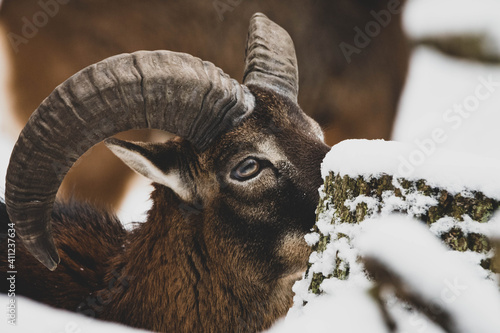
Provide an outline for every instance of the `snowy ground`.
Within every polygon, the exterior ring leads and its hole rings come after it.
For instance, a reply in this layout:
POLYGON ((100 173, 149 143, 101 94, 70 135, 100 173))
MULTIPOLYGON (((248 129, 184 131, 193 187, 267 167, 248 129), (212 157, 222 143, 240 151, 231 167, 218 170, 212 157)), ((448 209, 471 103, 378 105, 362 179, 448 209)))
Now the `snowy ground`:
MULTIPOLYGON (((498 128, 500 121, 500 66, 486 65, 449 58, 430 49, 420 47, 415 50, 411 60, 409 76, 402 100, 393 136, 395 140, 402 141, 413 144, 416 151, 421 151, 424 155, 423 163, 441 148, 481 155, 485 158, 491 157, 500 158, 498 147, 500 140, 500 132, 498 128), (438 141, 435 133, 440 133, 438 141)), ((405 25, 409 35, 416 38, 434 35, 447 35, 465 33, 486 33, 488 37, 488 47, 494 52, 500 52, 500 21, 497 16, 500 11, 500 1, 490 0, 471 1, 463 0, 411 0, 405 14, 405 25)), ((98 325, 84 318, 61 311, 51 311, 47 308, 19 297, 19 326, 16 332, 128 332, 126 328, 116 325, 104 324, 98 325)), ((7 111, 9 102, 5 93, 5 77, 8 72, 2 52, 0 52, 0 193, 3 193, 5 170, 18 128, 12 128, 7 111)), ((137 185, 126 200, 123 209, 118 212, 124 222, 144 219, 143 213, 148 207, 148 188, 145 181, 137 178, 137 185)), ((0 320, 0 332, 12 332, 12 327, 7 325, 5 320, 0 320)), ((365 302, 364 304, 369 314, 373 309, 373 305, 365 302)), ((7 296, 0 295, 0 304, 7 304, 7 296)))

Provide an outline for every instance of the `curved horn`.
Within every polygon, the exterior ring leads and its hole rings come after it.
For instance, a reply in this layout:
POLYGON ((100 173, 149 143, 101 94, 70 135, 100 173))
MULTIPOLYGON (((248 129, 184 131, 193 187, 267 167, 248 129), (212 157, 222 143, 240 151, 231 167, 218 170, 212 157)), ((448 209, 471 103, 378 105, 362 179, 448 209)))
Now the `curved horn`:
POLYGON ((274 91, 286 96, 297 104, 298 86, 298 71, 296 55, 292 39, 286 31, 278 25, 270 20, 263 13, 256 13, 251 18, 247 41, 246 52, 246 65, 243 82, 246 85, 254 85, 266 88, 270 88, 274 91))
POLYGON ((215 137, 235 126, 253 110, 254 98, 247 88, 234 81, 212 64, 186 54, 163 51, 141 51, 131 54, 124 54, 112 57, 83 69, 56 88, 42 103, 33 114, 20 135, 13 151, 7 173, 5 198, 10 219, 16 224, 17 233, 29 251, 50 270, 54 270, 60 259, 51 234, 50 219, 56 193, 66 173, 77 159, 91 147, 106 138, 125 130, 144 128, 158 129, 171 132, 187 139, 199 150, 205 149, 215 137))

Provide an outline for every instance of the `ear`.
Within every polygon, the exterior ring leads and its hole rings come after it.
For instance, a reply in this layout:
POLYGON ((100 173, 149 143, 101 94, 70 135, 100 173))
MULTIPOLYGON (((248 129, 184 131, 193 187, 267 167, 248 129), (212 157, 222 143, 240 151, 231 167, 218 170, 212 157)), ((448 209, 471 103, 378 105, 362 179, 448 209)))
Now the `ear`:
POLYGON ((182 200, 190 202, 193 196, 191 189, 183 178, 180 169, 178 155, 180 154, 178 145, 174 142, 158 143, 129 142, 113 138, 104 140, 105 145, 118 157, 133 170, 155 182, 163 185, 173 190, 182 200))

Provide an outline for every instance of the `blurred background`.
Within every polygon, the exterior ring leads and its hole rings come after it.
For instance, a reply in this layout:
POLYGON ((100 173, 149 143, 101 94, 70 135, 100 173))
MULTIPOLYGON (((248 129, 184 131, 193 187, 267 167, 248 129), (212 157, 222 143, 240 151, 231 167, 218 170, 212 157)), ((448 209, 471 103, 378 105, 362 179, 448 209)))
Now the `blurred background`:
MULTIPOLYGON (((243 72, 246 32, 250 16, 260 10, 289 32, 296 46, 300 75, 299 103, 304 111, 316 119, 325 130, 327 143, 331 145, 348 138, 391 139, 407 142, 417 147, 444 148, 499 158, 500 90, 500 1, 490 0, 328 0, 275 2, 255 0, 164 1, 158 0, 133 1, 129 0, 2 0, 0 10, 0 186, 3 194, 5 172, 12 147, 22 127, 39 104, 59 83, 86 66, 115 54, 140 50, 165 49, 189 53, 214 63, 240 82, 243 72), (444 134, 438 142, 431 142, 436 129, 444 134)), ((116 209, 124 223, 144 220, 150 188, 145 180, 133 174, 103 147, 98 146, 82 157, 82 161, 70 172, 60 192, 61 199, 73 196, 116 209)), ((133 131, 120 136, 130 140, 164 140, 168 137, 160 132, 133 131)))

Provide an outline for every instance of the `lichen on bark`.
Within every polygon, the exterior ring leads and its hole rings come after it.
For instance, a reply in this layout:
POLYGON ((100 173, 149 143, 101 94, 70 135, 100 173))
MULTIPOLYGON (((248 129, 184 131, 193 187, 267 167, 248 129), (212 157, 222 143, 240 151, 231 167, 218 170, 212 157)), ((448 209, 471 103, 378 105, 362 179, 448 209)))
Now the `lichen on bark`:
MULTIPOLYGON (((483 234, 470 231, 462 227, 466 223, 487 223, 499 206, 499 201, 492 199, 477 191, 466 191, 459 193, 450 193, 447 189, 430 186, 425 180, 411 180, 395 177, 385 174, 369 177, 359 176, 355 178, 331 172, 325 179, 317 212, 317 220, 329 219, 334 231, 336 225, 343 224, 356 224, 374 216, 382 216, 393 213, 399 213, 409 215, 420 220, 425 223, 433 230, 440 230, 436 233, 451 250, 464 252, 469 251, 485 254, 479 265, 485 269, 496 272, 499 265, 493 256, 492 245, 489 239, 483 234)), ((335 278, 343 280, 349 278, 349 263, 342 258, 342 254, 336 251, 333 268, 327 275, 323 272, 311 271, 311 263, 306 274, 306 279, 310 279, 309 291, 317 295, 322 292, 321 285, 325 279, 335 278)), ((335 233, 336 237, 332 238, 332 232, 322 232, 316 225, 314 232, 319 233, 319 240, 312 248, 318 257, 325 251, 329 243, 338 241, 339 235, 335 233)))

